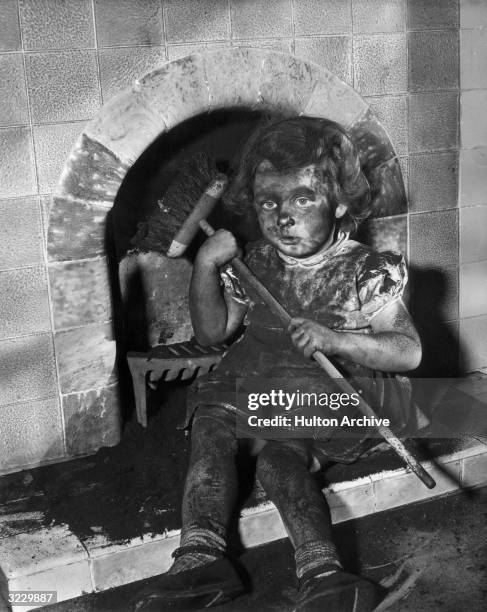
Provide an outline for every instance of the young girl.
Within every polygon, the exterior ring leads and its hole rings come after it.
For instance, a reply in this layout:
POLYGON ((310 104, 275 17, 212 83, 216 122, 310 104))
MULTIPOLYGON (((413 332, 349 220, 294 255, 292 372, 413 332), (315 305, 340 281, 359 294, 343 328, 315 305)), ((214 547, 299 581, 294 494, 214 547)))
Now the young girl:
MULTIPOLYGON (((196 257, 190 289, 190 310, 196 338, 201 344, 214 345, 234 336, 245 320, 247 326, 244 335, 232 345, 216 372, 195 381, 188 399, 188 421, 192 419, 192 452, 183 498, 181 543, 170 571, 160 578, 157 587, 139 598, 137 610, 194 609, 220 604, 242 593, 241 582, 225 555, 227 531, 234 509, 238 487, 235 459, 239 443, 236 436, 235 378, 252 376, 316 382, 327 378, 310 356, 320 350, 351 380, 369 378, 376 386, 385 371, 399 372, 417 368, 421 357, 419 338, 401 298, 407 277, 403 256, 392 252, 378 253, 348 237, 368 212, 370 193, 354 146, 343 127, 320 118, 299 117, 275 122, 255 132, 246 145, 227 200, 237 210, 255 213, 263 238, 249 247, 244 261, 294 318, 286 330, 248 287, 244 298, 227 279, 222 284, 220 272, 240 252, 232 233, 221 229, 205 242, 196 257)), ((295 610, 372 610, 377 603, 377 588, 366 580, 344 572, 332 540, 330 515, 326 500, 309 471, 333 461, 350 462, 356 460, 370 444, 371 429, 363 428, 359 437, 344 437, 337 428, 318 439, 270 439, 258 448, 257 476, 265 491, 279 511, 295 551, 296 571, 300 586, 295 610)), ((373 407, 383 416, 387 416, 398 430, 405 425, 406 416, 394 402, 379 406, 377 393, 373 407)))

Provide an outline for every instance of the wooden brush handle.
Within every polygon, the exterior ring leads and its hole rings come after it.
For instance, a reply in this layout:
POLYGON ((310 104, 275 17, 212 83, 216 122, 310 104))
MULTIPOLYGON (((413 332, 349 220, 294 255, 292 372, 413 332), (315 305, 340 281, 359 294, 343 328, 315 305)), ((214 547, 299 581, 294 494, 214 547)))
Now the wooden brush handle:
MULTIPOLYGON (((231 264, 238 273, 239 277, 251 286, 267 305, 273 314, 277 316, 285 329, 288 327, 291 317, 287 311, 260 281, 239 257, 232 259, 231 264)), ((375 427, 379 433, 427 487, 432 490, 437 484, 416 458, 408 451, 404 445, 389 427, 381 425, 375 427)), ((342 391, 348 394, 357 393, 348 381, 321 351, 314 351, 312 357, 330 377, 334 378, 342 391)), ((375 412, 360 395, 360 402, 358 407, 364 416, 376 419, 378 418, 375 412)), ((199 222, 201 228, 208 237, 216 232, 209 223, 204 219, 199 222)))
POLYGON ((222 195, 228 183, 228 177, 224 174, 220 173, 210 182, 205 191, 201 196, 173 239, 166 254, 171 258, 180 257, 184 253, 198 231, 200 220, 206 219, 222 195))

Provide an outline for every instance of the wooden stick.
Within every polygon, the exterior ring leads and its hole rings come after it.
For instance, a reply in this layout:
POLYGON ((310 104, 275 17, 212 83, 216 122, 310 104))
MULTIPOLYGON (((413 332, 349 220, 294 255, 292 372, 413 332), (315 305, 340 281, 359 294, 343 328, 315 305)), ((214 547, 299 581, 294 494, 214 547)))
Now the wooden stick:
MULTIPOLYGON (((273 314, 277 316, 286 330, 289 325, 291 317, 287 311, 260 281, 240 258, 236 257, 230 262, 240 277, 254 289, 267 305, 273 314)), ((408 451, 404 445, 389 427, 380 425, 375 427, 379 433, 390 445, 393 449, 405 462, 424 484, 430 489, 435 487, 436 483, 416 458, 408 451)), ((356 393, 355 389, 322 352, 317 351, 311 356, 331 378, 336 379, 337 386, 347 394, 356 393)), ((360 402, 358 408, 366 417, 377 419, 376 413, 360 395, 360 402)), ((201 228, 207 236, 214 235, 214 230, 208 222, 204 219, 199 222, 201 228)))
POLYGON ((171 258, 180 257, 185 251, 198 231, 200 220, 204 220, 211 212, 223 193, 229 180, 225 174, 220 173, 212 180, 194 207, 192 211, 186 219, 173 239, 167 252, 167 256, 171 258))

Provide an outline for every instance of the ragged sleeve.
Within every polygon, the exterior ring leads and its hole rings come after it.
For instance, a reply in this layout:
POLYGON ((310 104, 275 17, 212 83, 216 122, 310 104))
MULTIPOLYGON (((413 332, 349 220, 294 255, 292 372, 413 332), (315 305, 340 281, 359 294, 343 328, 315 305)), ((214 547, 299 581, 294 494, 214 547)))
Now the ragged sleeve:
POLYGON ((381 253, 371 252, 365 257, 360 266, 357 275, 357 289, 361 312, 370 319, 390 303, 402 297, 408 279, 406 264, 403 256, 399 253, 392 251, 386 251, 381 253))
MULTIPOLYGON (((220 283, 223 288, 225 300, 233 300, 243 305, 249 306, 251 300, 245 287, 233 269, 230 263, 221 267, 219 271, 220 275, 220 283)), ((255 269, 262 265, 262 248, 261 241, 246 245, 244 261, 251 269, 255 269)))

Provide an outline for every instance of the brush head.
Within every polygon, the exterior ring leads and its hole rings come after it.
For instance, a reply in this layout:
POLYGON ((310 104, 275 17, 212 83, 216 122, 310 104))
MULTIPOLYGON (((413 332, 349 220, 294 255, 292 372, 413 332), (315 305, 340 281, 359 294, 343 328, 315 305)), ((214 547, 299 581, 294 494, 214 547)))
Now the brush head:
MULTIPOLYGON (((219 172, 216 162, 212 157, 205 153, 199 153, 187 158, 180 168, 178 174, 158 201, 156 210, 137 226, 138 230, 131 243, 138 250, 143 252, 156 251, 167 255, 174 240, 181 243, 184 241, 178 240, 178 235, 190 217, 200 199, 214 179, 218 180, 219 172)), ((178 256, 183 253, 188 242, 183 247, 178 249, 175 245, 171 250, 171 256, 178 256)), ((221 190, 217 196, 221 196, 221 190)))

